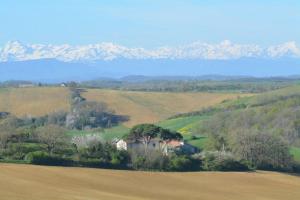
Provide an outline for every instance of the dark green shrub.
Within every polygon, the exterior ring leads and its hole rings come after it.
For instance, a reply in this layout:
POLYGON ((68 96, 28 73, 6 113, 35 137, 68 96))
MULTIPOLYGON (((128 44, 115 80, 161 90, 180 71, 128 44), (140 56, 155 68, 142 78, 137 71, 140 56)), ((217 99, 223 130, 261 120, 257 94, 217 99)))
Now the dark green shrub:
POLYGON ((250 169, 249 164, 246 162, 237 160, 230 156, 225 154, 219 153, 207 153, 204 158, 203 160, 202 167, 204 170, 211 171, 249 171, 250 169))
POLYGON ((170 158, 169 165, 169 170, 172 171, 195 171, 200 169, 200 161, 184 155, 182 156, 173 156, 170 158))
POLYGON ((11 158, 9 159, 18 160, 23 160, 27 153, 38 151, 42 151, 46 150, 45 146, 43 144, 33 143, 10 143, 9 145, 8 143, 8 147, 5 151, 5 156, 11 158))
POLYGON ((132 163, 132 167, 135 169, 144 169, 145 167, 146 158, 142 156, 138 156, 134 159, 133 159, 132 163))
POLYGON ((147 170, 164 171, 168 169, 169 161, 169 157, 164 155, 163 155, 161 151, 153 150, 149 150, 146 152, 142 149, 137 149, 135 150, 130 152, 131 160, 133 169, 143 170, 147 170))
POLYGON ((32 164, 42 165, 59 166, 71 166, 74 164, 72 160, 53 155, 49 155, 48 153, 40 151, 35 151, 37 152, 32 152, 27 154, 25 158, 25 160, 32 164))
POLYGON ((76 163, 77 166, 85 167, 100 168, 111 168, 111 165, 110 164, 105 162, 101 159, 85 159, 81 160, 77 162, 76 163))
POLYGON ((217 168, 218 171, 248 171, 249 169, 249 168, 246 162, 239 161, 232 159, 225 159, 218 163, 217 168))
POLYGON ((292 172, 296 173, 300 173, 300 164, 298 163, 294 163, 292 167, 292 172))
POLYGON ((111 156, 111 164, 114 166, 118 166, 122 167, 120 166, 126 167, 130 160, 130 157, 127 151, 115 151, 117 152, 113 152, 111 156))

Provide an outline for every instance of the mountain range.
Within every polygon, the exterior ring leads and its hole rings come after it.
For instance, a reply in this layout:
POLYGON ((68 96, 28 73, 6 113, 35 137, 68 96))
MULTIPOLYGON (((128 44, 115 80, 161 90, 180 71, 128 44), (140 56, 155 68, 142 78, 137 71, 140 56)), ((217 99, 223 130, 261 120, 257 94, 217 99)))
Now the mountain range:
POLYGON ((62 45, 42 44, 24 44, 18 41, 13 41, 9 42, 2 48, 0 48, 0 61, 4 62, 11 61, 19 61, 43 59, 55 59, 67 62, 86 61, 125 59, 193 59, 216 60, 224 60, 246 58, 271 58, 292 57, 296 57, 300 58, 300 51, 295 42, 288 42, 281 44, 263 48, 258 45, 250 44, 235 44, 227 40, 226 40, 218 44, 212 44, 196 42, 190 44, 173 47, 164 46, 152 49, 139 48, 133 47, 133 48, 111 43, 104 43, 85 45, 70 45, 66 44, 62 45))
POLYGON ((0 81, 13 80, 26 80, 44 82, 58 82, 75 80, 76 81, 81 81, 95 79, 103 77, 117 78, 132 75, 157 76, 199 76, 215 74, 215 75, 234 76, 253 76, 260 77, 283 76, 300 75, 300 59, 291 58, 279 59, 249 59, 223 60, 212 60, 180 59, 176 60, 166 59, 145 59, 141 60, 129 59, 117 59, 108 61, 84 62, 65 62, 52 59, 46 59, 26 61, 8 62, 4 62, 0 63, 0 81))
POLYGON ((254 76, 261 77, 300 75, 300 51, 295 42, 289 42, 279 45, 263 48, 257 45, 246 45, 234 44, 229 41, 224 41, 219 44, 194 43, 177 47, 162 47, 150 50, 142 48, 131 48, 110 43, 105 43, 79 46, 61 45, 23 44, 17 41, 13 41, 6 44, 0 51, 0 81, 13 80, 25 80, 45 82, 57 82, 74 80, 81 81, 95 79, 102 77, 106 77, 115 78, 132 75, 157 76, 201 76, 211 74, 230 76, 254 76))

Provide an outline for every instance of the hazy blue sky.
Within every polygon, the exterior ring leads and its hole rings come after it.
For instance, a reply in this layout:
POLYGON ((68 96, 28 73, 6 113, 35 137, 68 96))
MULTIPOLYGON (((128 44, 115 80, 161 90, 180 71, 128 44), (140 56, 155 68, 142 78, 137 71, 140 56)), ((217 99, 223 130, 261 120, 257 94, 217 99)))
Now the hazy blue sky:
POLYGON ((246 2, 239 0, 156 0, 106 0, 0 0, 0 46, 10 40, 19 40, 26 43, 47 43, 60 44, 64 43, 77 44, 83 44, 103 42, 112 42, 130 46, 152 47, 164 45, 175 45, 198 41, 216 43, 226 39, 239 43, 253 43, 261 45, 267 45, 276 44, 288 41, 295 41, 300 44, 300 0, 250 0, 246 2))

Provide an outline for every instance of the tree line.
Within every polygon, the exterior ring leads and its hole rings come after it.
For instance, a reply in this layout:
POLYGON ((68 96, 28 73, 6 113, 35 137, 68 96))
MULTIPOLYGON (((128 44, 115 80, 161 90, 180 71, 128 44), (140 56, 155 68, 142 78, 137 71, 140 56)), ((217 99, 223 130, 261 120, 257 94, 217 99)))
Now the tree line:
POLYGON ((297 88, 293 88, 286 90, 281 90, 268 94, 264 94, 245 100, 240 100, 236 103, 242 106, 228 104, 216 112, 206 120, 200 122, 194 133, 201 133, 208 136, 210 144, 209 147, 212 151, 225 152, 232 154, 235 158, 249 162, 249 164, 258 169, 292 171, 299 170, 298 163, 294 161, 290 153, 290 147, 300 147, 300 108, 300 97, 297 88))

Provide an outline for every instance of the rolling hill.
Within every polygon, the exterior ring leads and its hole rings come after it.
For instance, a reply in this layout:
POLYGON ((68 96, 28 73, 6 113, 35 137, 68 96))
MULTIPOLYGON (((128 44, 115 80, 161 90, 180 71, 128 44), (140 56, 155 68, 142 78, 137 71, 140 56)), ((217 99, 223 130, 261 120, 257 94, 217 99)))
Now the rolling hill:
MULTIPOLYGON (((161 126, 181 133, 187 142, 200 148, 201 149, 205 148, 209 142, 207 135, 202 128, 206 123, 217 123, 217 121, 210 122, 215 116, 223 113, 227 113, 226 117, 221 119, 224 121, 231 116, 232 116, 228 122, 227 126, 223 125, 224 130, 225 129, 233 125, 232 121, 243 117, 243 114, 255 113, 259 113, 255 118, 261 118, 252 127, 252 131, 259 127, 259 121, 263 121, 263 126, 259 129, 261 132, 271 130, 273 134, 276 131, 271 129, 277 125, 276 130, 292 130, 293 132, 297 133, 297 126, 296 126, 298 117, 297 113, 299 105, 300 86, 296 85, 260 94, 254 96, 250 96, 223 102, 212 107, 210 112, 195 112, 187 113, 164 120, 158 123, 161 126), (284 115, 281 119, 285 119, 288 124, 280 124, 277 117, 284 115), (268 128, 267 124, 272 124, 268 128)), ((293 145, 290 146, 290 152, 296 162, 300 163, 300 155, 299 138, 297 137, 293 139, 293 145)), ((250 131, 251 126, 246 128, 250 131)), ((282 135, 285 131, 281 131, 282 135)), ((235 126, 239 129, 238 125, 235 126)), ((250 116, 248 115, 248 121, 250 116)))
POLYGON ((124 124, 130 126, 141 123, 154 123, 162 120, 179 113, 189 112, 217 104, 227 99, 231 99, 235 98, 241 94, 211 93, 173 93, 151 92, 139 92, 123 91, 109 90, 91 89, 84 93, 83 92, 83 96, 89 100, 96 101, 102 101, 107 103, 109 107, 116 111, 116 113, 124 115, 128 115, 130 117, 130 121, 124 124))
POLYGON ((284 58, 277 59, 263 58, 244 58, 228 60, 214 60, 192 59, 127 59, 121 58, 109 61, 105 60, 98 60, 91 62, 65 62, 54 59, 45 59, 18 61, 0 62, 0 81, 13 80, 27 80, 53 83, 57 82, 77 80, 78 81, 96 79, 100 77, 109 77, 114 78, 132 75, 157 76, 198 76, 210 74, 216 74, 228 76, 238 76, 242 75, 247 76, 265 77, 276 76, 287 76, 299 74, 300 59, 294 58, 284 58))
MULTIPOLYGON (((244 95, 231 93, 174 93, 152 92, 138 92, 111 90, 89 89, 82 94, 87 100, 104 102, 118 114, 130 116, 130 120, 124 124, 129 127, 141 123, 155 123, 176 114, 194 111, 209 106, 217 104, 227 99, 233 99, 244 95)), ((0 89, 0 111, 5 111, 10 112, 18 116, 22 116, 26 115, 37 116, 60 110, 68 110, 70 106, 69 103, 69 92, 67 88, 59 87, 33 87, 31 88, 8 88, 0 89)))
POLYGON ((26 165, 6 164, 0 164, 0 189, 1 199, 10 200, 51 200, 55 199, 64 200, 93 200, 104 199, 109 200, 124 199, 133 200, 186 199, 209 200, 213 199, 224 200, 254 200, 252 199, 261 200, 298 200, 300 197, 300 177, 272 172, 266 172, 260 171, 253 173, 231 172, 226 173, 218 172, 177 173, 145 172, 122 171, 112 170, 93 169, 75 168, 51 167, 26 165))
POLYGON ((27 115, 32 116, 39 116, 44 115, 51 112, 63 110, 65 111, 69 109, 69 93, 67 88, 49 87, 45 88, 37 87, 35 88, 6 88, 0 89, 0 111, 4 111, 9 112, 20 117, 27 115))

